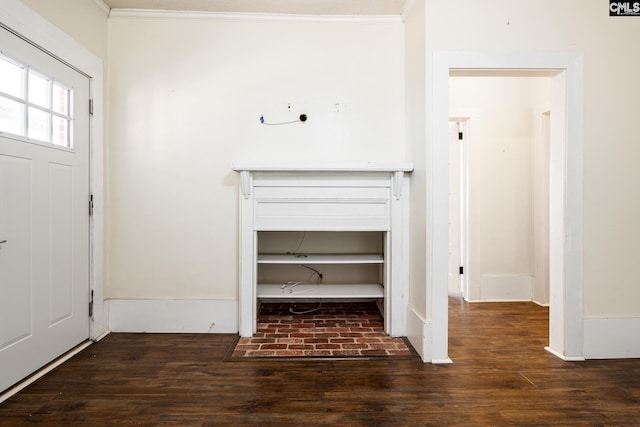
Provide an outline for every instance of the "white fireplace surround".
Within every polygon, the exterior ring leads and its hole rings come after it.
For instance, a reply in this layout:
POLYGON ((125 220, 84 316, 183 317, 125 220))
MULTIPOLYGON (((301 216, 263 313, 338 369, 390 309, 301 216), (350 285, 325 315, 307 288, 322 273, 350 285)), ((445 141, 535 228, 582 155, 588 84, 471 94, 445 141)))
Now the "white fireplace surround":
POLYGON ((258 291, 257 266, 259 262, 296 263, 295 260, 258 256, 258 231, 378 231, 384 234, 384 253, 378 259, 353 256, 344 258, 321 257, 313 262, 340 263, 380 263, 383 270, 381 284, 347 286, 327 285, 318 293, 305 293, 303 297, 324 300, 373 297, 383 301, 384 322, 385 332, 392 336, 406 336, 409 270, 409 173, 414 169, 410 163, 386 163, 320 164, 248 162, 232 164, 232 169, 240 174, 240 213, 239 332, 242 337, 251 337, 256 331, 258 298, 278 297, 279 287, 261 285, 258 291))

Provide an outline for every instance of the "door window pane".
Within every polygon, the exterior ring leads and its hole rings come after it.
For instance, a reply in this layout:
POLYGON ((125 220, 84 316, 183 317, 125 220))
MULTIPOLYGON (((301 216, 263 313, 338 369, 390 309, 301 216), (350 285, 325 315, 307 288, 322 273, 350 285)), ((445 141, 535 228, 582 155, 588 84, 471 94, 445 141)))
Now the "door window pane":
POLYGON ((24 136, 24 126, 25 116, 24 111, 25 109, 23 104, 4 97, 0 95, 0 132, 5 132, 17 135, 24 136))
POLYGON ((53 91, 52 108, 55 112, 66 115, 69 115, 70 94, 70 90, 67 89, 56 83, 53 83, 53 91))
POLYGON ((50 121, 51 115, 48 113, 32 107, 29 107, 28 112, 28 137, 34 139, 47 142, 50 142, 50 121))
POLYGON ((62 147, 73 148, 73 89, 58 82, 51 76, 45 75, 31 69, 28 64, 20 63, 5 56, 0 53, 0 132, 62 147))
POLYGON ((29 74, 28 89, 28 102, 44 107, 49 108, 50 106, 50 91, 49 86, 50 80, 43 77, 39 75, 32 71, 30 71, 29 74))
POLYGON ((66 147, 70 147, 69 131, 69 120, 57 116, 53 116, 52 131, 52 144, 66 147))
POLYGON ((11 61, 7 58, 0 55, 0 92, 19 98, 24 99, 24 95, 23 91, 24 87, 24 68, 11 61))

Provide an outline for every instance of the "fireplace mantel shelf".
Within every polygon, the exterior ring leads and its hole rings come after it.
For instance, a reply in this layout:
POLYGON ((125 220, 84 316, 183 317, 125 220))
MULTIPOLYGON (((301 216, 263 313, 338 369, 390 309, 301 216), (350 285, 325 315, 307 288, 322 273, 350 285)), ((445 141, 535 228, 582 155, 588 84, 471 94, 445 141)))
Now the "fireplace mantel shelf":
POLYGON ((406 162, 351 162, 347 163, 335 162, 328 163, 318 162, 311 163, 305 162, 238 162, 232 164, 232 170, 239 172, 243 171, 258 172, 409 172, 413 171, 413 164, 406 162))

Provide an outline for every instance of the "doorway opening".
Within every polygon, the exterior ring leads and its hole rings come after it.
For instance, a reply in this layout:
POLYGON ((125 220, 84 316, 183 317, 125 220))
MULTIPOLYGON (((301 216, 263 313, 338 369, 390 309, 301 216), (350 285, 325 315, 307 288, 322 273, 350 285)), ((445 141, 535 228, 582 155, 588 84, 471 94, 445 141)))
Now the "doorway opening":
POLYGON ((428 279, 431 292, 432 333, 431 359, 433 363, 451 363, 448 354, 448 305, 449 235, 443 230, 448 230, 449 214, 448 128, 449 116, 449 77, 451 72, 476 76, 531 76, 550 78, 549 161, 549 345, 544 349, 565 360, 583 360, 582 277, 582 131, 583 69, 582 56, 577 54, 520 53, 516 54, 480 54, 469 52, 439 52, 434 54, 433 69, 433 146, 427 164, 432 182, 431 221, 428 225, 429 245, 432 249, 432 266, 428 279))
POLYGON ((449 160, 449 296, 463 297, 468 302, 532 301, 548 307, 548 280, 545 267, 548 262, 549 245, 548 138, 544 129, 543 114, 549 112, 550 79, 546 77, 502 76, 495 77, 467 75, 452 72, 450 77, 449 160))
POLYGON ((506 76, 477 76, 451 72, 449 82, 449 300, 449 333, 451 337, 451 353, 454 357, 460 349, 453 344, 460 341, 454 337, 463 329, 477 338, 482 347, 498 350, 503 341, 548 340, 548 310, 534 305, 548 307, 548 276, 546 267, 549 253, 548 130, 550 87, 550 77, 506 76), (498 343, 490 338, 502 327, 498 322, 478 328, 474 321, 464 320, 464 316, 476 315, 491 308, 506 311, 514 321, 521 314, 521 319, 510 324, 509 330, 499 332, 504 338, 498 343), (537 321, 535 338, 520 335, 533 312, 537 321), (482 307, 471 307, 466 303, 481 303, 482 307), (541 329, 539 321, 544 319, 547 326, 541 329))

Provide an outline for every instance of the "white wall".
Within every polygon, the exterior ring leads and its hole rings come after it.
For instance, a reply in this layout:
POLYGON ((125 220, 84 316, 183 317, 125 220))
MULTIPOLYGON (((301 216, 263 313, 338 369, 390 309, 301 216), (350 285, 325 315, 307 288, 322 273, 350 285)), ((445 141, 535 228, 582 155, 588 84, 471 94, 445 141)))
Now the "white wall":
POLYGON ((466 269, 469 276, 469 290, 465 298, 472 301, 483 300, 532 300, 536 261, 536 218, 534 206, 534 190, 536 185, 535 154, 539 136, 534 119, 535 103, 549 98, 549 79, 544 77, 476 77, 459 76, 449 78, 450 117, 468 117, 465 143, 468 159, 467 179, 468 183, 469 217, 468 242, 469 264, 466 269))
POLYGON ((110 22, 111 135, 109 172, 111 176, 110 207, 111 232, 109 297, 113 299, 195 299, 238 300, 238 177, 230 168, 233 161, 380 161, 405 160, 404 139, 404 76, 403 26, 400 19, 341 21, 276 18, 225 19, 210 15, 187 16, 112 15, 110 22), (294 120, 302 113, 308 114, 308 122, 279 126, 260 125, 259 116, 270 122, 294 120))

